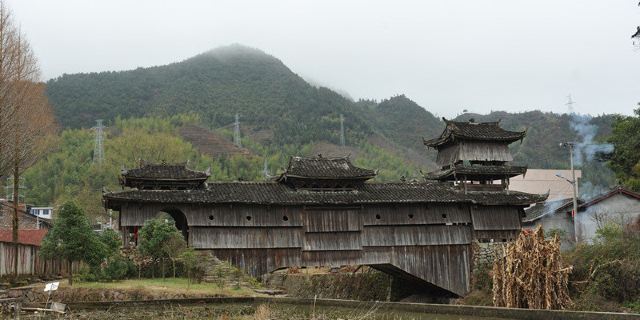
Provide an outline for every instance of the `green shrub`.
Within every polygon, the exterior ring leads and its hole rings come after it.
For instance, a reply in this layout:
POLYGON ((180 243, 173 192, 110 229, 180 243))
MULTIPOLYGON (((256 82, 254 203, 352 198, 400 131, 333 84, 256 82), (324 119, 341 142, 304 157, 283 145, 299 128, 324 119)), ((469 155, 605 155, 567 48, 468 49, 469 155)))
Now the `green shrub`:
POLYGON ((482 290, 486 291, 491 292, 493 284, 493 280, 490 273, 492 266, 490 263, 483 263, 478 265, 475 269, 472 279, 472 285, 473 289, 482 290))
POLYGON ((580 310, 603 311, 624 311, 626 306, 636 306, 635 302, 640 300, 640 233, 629 229, 625 229, 618 225, 610 223, 599 229, 593 243, 581 243, 572 251, 566 254, 567 261, 574 266, 570 279, 572 286, 572 297, 575 303, 574 308, 580 310))
POLYGON ((493 306, 493 300, 492 293, 485 290, 474 289, 466 295, 461 299, 459 301, 460 304, 466 305, 489 306, 493 306))
POLYGON ((94 282, 99 280, 100 276, 98 272, 94 269, 87 266, 83 266, 79 271, 78 276, 79 274, 79 279, 80 281, 89 282, 94 282))
POLYGON ((115 255, 108 259, 106 266, 102 269, 102 275, 104 280, 121 280, 126 278, 136 271, 136 267, 132 261, 124 257, 119 255, 115 255))
POLYGON ((590 286, 590 290, 599 295, 607 299, 619 302, 631 301, 640 299, 640 261, 634 260, 615 260, 605 265, 603 265, 595 271, 590 286))
POLYGON ((625 307, 630 309, 632 312, 636 313, 640 313, 640 300, 635 300, 637 301, 628 302, 624 304, 625 307))
POLYGON ((180 258, 183 264, 189 280, 189 283, 199 283, 203 280, 206 270, 206 259, 203 257, 204 253, 198 253, 192 248, 188 248, 181 253, 180 258))

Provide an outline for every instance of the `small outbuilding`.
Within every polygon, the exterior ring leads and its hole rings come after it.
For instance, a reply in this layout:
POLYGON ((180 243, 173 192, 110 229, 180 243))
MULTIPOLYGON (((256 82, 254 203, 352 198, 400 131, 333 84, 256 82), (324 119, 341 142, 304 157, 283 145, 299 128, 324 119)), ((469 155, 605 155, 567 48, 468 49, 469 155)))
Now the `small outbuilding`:
POLYGON ((625 227, 640 224, 640 193, 634 192, 621 186, 618 186, 609 192, 594 198, 582 204, 578 208, 578 214, 576 218, 577 226, 576 230, 578 235, 578 240, 590 242, 595 238, 597 230, 605 225, 611 223, 625 227))
POLYGON ((640 194, 627 189, 619 185, 610 191, 587 201, 578 200, 578 213, 574 219, 572 215, 572 198, 540 202, 525 210, 525 216, 522 222, 524 228, 534 228, 541 224, 546 232, 553 231, 560 233, 562 240, 562 248, 566 250, 572 247, 577 242, 591 242, 596 236, 596 231, 608 223, 613 223, 623 227, 640 224, 640 194))

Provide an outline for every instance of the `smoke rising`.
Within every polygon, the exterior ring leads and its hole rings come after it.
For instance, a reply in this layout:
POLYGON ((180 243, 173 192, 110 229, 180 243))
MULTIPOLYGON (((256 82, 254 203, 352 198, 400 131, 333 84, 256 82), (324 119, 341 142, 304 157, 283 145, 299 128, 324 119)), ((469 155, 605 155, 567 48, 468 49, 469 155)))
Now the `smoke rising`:
MULTIPOLYGON (((561 206, 565 204, 566 199, 562 199, 560 200, 550 201, 546 201, 543 203, 544 207, 543 211, 544 213, 539 217, 541 218, 547 215, 551 214, 551 215, 555 214, 556 210, 558 210, 561 206)), ((535 204, 538 205, 542 205, 540 204, 535 204)))
POLYGON ((612 144, 606 143, 596 143, 594 140, 598 130, 597 126, 591 123, 592 117, 589 115, 583 115, 572 113, 570 126, 576 131, 578 138, 575 145, 575 149, 574 158, 576 165, 580 166, 584 164, 584 162, 592 161, 597 153, 612 153, 614 148, 612 144))

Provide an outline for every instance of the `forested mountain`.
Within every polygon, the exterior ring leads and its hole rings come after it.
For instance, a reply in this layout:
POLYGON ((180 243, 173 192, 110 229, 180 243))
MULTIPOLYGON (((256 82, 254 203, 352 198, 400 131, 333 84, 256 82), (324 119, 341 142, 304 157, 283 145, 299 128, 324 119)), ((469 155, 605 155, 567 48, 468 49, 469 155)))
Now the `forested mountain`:
MULTIPOLYGON (((408 176, 418 176, 417 169, 428 170, 433 168, 434 152, 425 150, 421 138, 437 136, 445 125, 442 121, 404 95, 397 96, 381 101, 366 100, 352 101, 329 89, 313 86, 290 70, 278 59, 259 50, 238 45, 233 45, 216 49, 173 64, 126 71, 65 75, 47 82, 47 91, 59 122, 66 128, 89 128, 96 119, 102 118, 113 125, 116 118, 147 117, 168 117, 179 114, 196 114, 200 120, 199 125, 228 135, 236 113, 240 115, 243 136, 254 145, 253 152, 260 157, 267 158, 284 151, 301 154, 327 150, 376 158, 369 161, 371 165, 390 164, 402 158, 412 169, 408 176), (344 115, 347 147, 340 149, 340 114, 344 115), (392 155, 394 159, 383 158, 392 155)), ((575 115, 547 113, 533 111, 521 113, 493 112, 487 115, 463 114, 457 120, 495 121, 500 120, 505 128, 516 130, 529 130, 524 142, 511 145, 516 162, 534 168, 568 168, 567 152, 557 145, 563 141, 581 141, 586 138, 577 134, 576 123, 594 130, 595 141, 603 141, 610 131, 612 116, 599 116, 587 121, 575 115)), ((375 168, 388 171, 384 178, 392 179, 398 168, 375 168)), ((276 158, 269 161, 276 165, 276 158)))
POLYGON ((362 139, 371 134, 371 129, 354 112, 353 103, 329 89, 313 87, 286 67, 281 61, 258 50, 236 45, 213 50, 183 61, 165 66, 138 69, 129 71, 65 75, 48 82, 48 95, 55 108, 57 119, 65 127, 89 127, 99 118, 110 120, 116 117, 167 116, 183 113, 197 112, 205 124, 216 128, 228 125, 234 121, 234 114, 239 113, 242 122, 256 132, 265 131, 271 134, 265 138, 279 144, 297 144, 323 140, 339 142, 339 114, 350 120, 346 124, 347 132, 351 139, 362 139))

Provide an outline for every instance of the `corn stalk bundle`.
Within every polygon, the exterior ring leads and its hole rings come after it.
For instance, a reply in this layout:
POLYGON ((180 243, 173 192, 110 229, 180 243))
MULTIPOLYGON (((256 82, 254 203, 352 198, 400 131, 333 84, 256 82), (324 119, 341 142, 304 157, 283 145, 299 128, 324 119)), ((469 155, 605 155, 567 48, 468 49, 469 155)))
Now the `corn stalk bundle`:
POLYGON ((516 308, 545 309, 565 309, 571 302, 568 292, 568 279, 573 267, 564 265, 560 252, 560 239, 556 236, 550 240, 546 240, 542 228, 538 227, 534 232, 523 230, 516 241, 505 248, 503 256, 496 259, 493 266, 493 306, 516 308))

